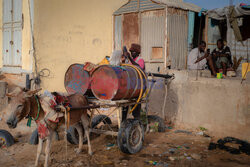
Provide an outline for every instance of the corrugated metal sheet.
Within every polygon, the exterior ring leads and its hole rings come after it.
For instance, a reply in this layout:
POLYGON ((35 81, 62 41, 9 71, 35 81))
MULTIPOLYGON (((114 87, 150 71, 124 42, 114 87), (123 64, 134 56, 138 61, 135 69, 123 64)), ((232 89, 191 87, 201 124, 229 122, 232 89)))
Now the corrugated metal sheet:
POLYGON ((171 68, 174 69, 184 69, 186 68, 187 54, 187 48, 188 40, 187 42, 188 30, 187 11, 185 11, 178 9, 172 8, 168 8, 167 22, 168 40, 168 47, 169 49, 168 53, 171 60, 171 68))
MULTIPOLYGON (((230 48, 231 50, 231 54, 232 56, 236 56, 237 59, 240 59, 238 58, 243 57, 242 63, 245 62, 247 62, 247 57, 249 60, 250 52, 250 39, 243 41, 243 46, 242 43, 237 41, 235 38, 233 31, 230 27, 227 32, 227 44, 230 48)), ((239 70, 241 70, 241 64, 239 67, 239 70)))
POLYGON ((141 11, 141 12, 149 10, 162 9, 166 8, 164 4, 159 4, 152 1, 151 0, 130 0, 127 4, 124 5, 116 11, 115 10, 114 15, 117 15, 127 13, 137 12, 141 11), (138 2, 138 1, 139 1, 139 5, 138 2))
POLYGON ((122 26, 123 24, 122 32, 123 38, 122 45, 127 46, 128 49, 130 47, 132 43, 139 43, 139 36, 140 32, 139 27, 139 17, 137 13, 130 13, 128 14, 124 14, 123 17, 123 21, 122 26))
POLYGON ((114 44, 114 49, 117 50, 121 50, 122 48, 122 15, 118 15, 120 16, 115 16, 115 23, 114 30, 115 32, 114 41, 115 39, 114 44))
MULTIPOLYGON (((165 47, 164 45, 165 39, 165 10, 158 10, 156 11, 143 12, 141 16, 141 42, 142 50, 141 54, 143 57, 145 61, 149 61, 152 59, 151 55, 152 51, 152 47, 162 47, 164 51, 165 47)), ((165 57, 162 57, 162 61, 163 59, 165 57)))

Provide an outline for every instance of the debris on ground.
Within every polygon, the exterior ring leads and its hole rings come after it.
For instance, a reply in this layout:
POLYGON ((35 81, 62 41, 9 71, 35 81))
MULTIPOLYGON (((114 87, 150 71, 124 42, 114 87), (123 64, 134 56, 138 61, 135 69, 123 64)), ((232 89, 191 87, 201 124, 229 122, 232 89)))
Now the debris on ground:
POLYGON ((192 152, 191 157, 196 160, 200 160, 201 159, 201 155, 193 153, 192 152))
POLYGON ((231 154, 235 154, 246 153, 248 155, 250 155, 250 143, 249 143, 246 141, 241 140, 233 137, 225 137, 224 139, 220 139, 216 142, 218 143, 212 143, 212 141, 209 145, 208 150, 213 150, 217 148, 224 150, 231 153, 231 154), (239 148, 236 148, 232 146, 228 146, 225 144, 229 144, 227 143, 231 143, 239 145, 237 147, 239 148))
POLYGON ((115 144, 110 143, 106 145, 106 150, 110 150, 110 149, 114 148, 115 144))
POLYGON ((184 130, 175 130, 174 133, 185 133, 191 135, 192 133, 192 132, 184 130))

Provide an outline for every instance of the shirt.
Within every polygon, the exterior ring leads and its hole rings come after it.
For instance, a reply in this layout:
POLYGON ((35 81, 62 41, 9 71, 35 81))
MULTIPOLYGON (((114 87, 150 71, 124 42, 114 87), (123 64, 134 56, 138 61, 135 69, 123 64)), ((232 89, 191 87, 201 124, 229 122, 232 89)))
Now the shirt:
POLYGON ((206 58, 205 58, 199 62, 197 63, 195 63, 197 59, 203 56, 204 56, 204 52, 200 53, 198 48, 193 48, 195 49, 192 49, 188 56, 188 62, 187 60, 188 69, 192 70, 201 69, 205 69, 207 61, 206 58))
POLYGON ((143 59, 144 58, 142 58, 138 56, 139 57, 134 58, 133 60, 139 65, 141 69, 145 70, 145 63, 143 59))
POLYGON ((231 52, 229 47, 228 46, 224 46, 221 50, 217 48, 214 49, 212 53, 213 55, 213 53, 218 54, 223 54, 227 55, 228 61, 229 59, 230 64, 232 64, 231 52))

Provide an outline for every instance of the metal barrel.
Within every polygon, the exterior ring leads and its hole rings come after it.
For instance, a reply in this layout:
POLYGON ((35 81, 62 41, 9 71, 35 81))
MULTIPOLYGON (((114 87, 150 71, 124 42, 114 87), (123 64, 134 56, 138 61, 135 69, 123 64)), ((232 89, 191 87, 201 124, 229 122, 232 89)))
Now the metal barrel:
MULTIPOLYGON (((97 68, 92 74, 91 79, 91 88, 92 92, 97 99, 106 100, 118 100, 135 98, 139 96, 141 87, 142 85, 138 72, 133 68, 128 66, 120 66, 102 65, 97 68)), ((147 90, 146 89, 146 79, 143 74, 143 86, 144 84, 143 91, 147 90)), ((136 67, 135 68, 140 68, 138 67, 134 66, 136 67)))
POLYGON ((88 92, 90 92, 90 76, 88 72, 83 69, 84 67, 84 65, 82 64, 74 64, 70 65, 65 74, 64 83, 65 88, 69 94, 72 94, 79 93, 84 95, 85 94, 88 92))

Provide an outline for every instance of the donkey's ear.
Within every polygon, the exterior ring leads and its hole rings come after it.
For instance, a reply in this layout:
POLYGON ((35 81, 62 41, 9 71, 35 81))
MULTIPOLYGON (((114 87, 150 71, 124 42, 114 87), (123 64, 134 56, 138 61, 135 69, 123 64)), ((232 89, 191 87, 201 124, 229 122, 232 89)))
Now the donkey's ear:
POLYGON ((26 98, 27 97, 30 97, 42 90, 42 88, 38 88, 40 89, 32 90, 31 90, 25 93, 26 98))
POLYGON ((6 93, 6 96, 9 97, 16 97, 21 91, 22 93, 22 89, 20 87, 16 87, 12 92, 8 93, 6 93))
POLYGON ((6 93, 6 96, 9 97, 15 97, 15 94, 11 92, 12 93, 6 93))

